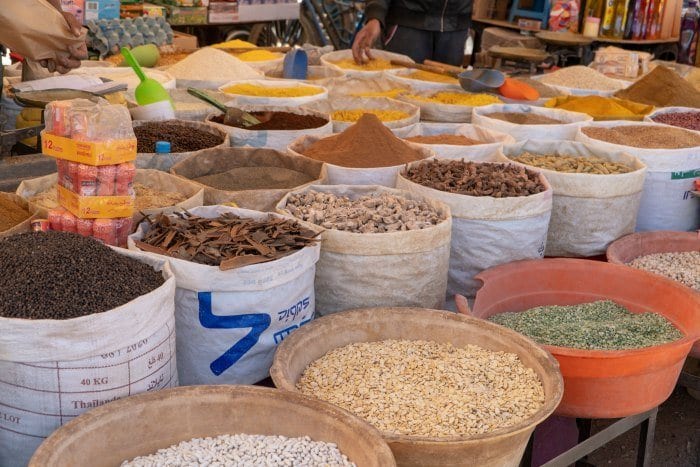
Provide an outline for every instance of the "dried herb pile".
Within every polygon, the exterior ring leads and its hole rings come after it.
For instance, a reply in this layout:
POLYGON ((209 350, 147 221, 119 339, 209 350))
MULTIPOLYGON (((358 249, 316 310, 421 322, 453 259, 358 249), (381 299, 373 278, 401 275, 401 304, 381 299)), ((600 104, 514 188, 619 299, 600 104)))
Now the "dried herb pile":
POLYGON ((216 218, 204 218, 185 212, 168 215, 159 214, 151 223, 150 228, 142 240, 136 242, 136 246, 143 250, 205 265, 218 266, 222 271, 279 259, 316 242, 316 233, 304 227, 296 221, 272 216, 262 220, 241 217, 231 213, 225 213, 216 218))

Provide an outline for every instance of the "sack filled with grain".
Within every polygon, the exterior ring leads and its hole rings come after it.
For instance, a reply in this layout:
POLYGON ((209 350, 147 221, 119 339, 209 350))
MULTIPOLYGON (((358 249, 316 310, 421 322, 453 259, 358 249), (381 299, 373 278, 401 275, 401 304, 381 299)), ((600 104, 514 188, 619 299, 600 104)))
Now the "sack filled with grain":
POLYGON ((18 233, 30 231, 31 227, 31 221, 37 217, 36 208, 28 204, 26 200, 16 194, 4 192, 0 192, 0 238, 18 233))
POLYGON ((439 309, 444 305, 450 249, 451 220, 449 207, 443 203, 403 191, 380 186, 342 185, 314 185, 290 192, 277 205, 278 212, 292 216, 314 227, 323 229, 320 258, 316 270, 316 303, 318 314, 324 315, 350 309, 381 306, 429 307, 439 309))
MULTIPOLYGON (((341 70, 321 65, 309 65, 307 69, 307 79, 302 81, 312 84, 317 84, 326 87, 333 80, 344 77, 345 73, 341 70)), ((272 69, 265 71, 265 77, 269 80, 288 80, 283 77, 283 66, 279 66, 272 69)))
POLYGON ((331 99, 346 97, 361 97, 365 98, 376 97, 396 98, 401 94, 412 91, 410 86, 387 79, 385 75, 379 75, 373 77, 363 78, 355 76, 345 76, 328 81, 326 84, 331 99))
POLYGON ((574 140, 579 127, 592 121, 592 117, 586 114, 562 110, 545 108, 519 104, 498 104, 475 108, 472 114, 472 123, 513 136, 517 142, 529 139, 554 140, 574 140))
POLYGON ((485 93, 468 93, 461 90, 439 90, 431 89, 431 90, 400 94, 397 98, 402 101, 420 107, 421 121, 460 123, 471 123, 472 112, 475 108, 495 104, 499 104, 503 102, 500 97, 485 93))
POLYGON ((461 159, 484 162, 493 162, 504 161, 500 150, 505 144, 511 144, 516 141, 509 135, 471 124, 445 123, 429 123, 421 122, 400 136, 406 141, 426 147, 434 151, 438 158, 461 159))
POLYGON ((361 116, 367 113, 375 114, 383 124, 392 130, 401 129, 418 123, 420 119, 420 109, 416 106, 385 97, 335 97, 325 101, 315 103, 308 107, 330 115, 333 123, 333 132, 338 133, 343 131, 358 121, 361 116))
POLYGON ((227 95, 229 100, 227 104, 235 106, 250 105, 295 106, 305 105, 328 98, 328 93, 325 88, 317 84, 309 84, 294 80, 245 80, 243 81, 234 81, 221 86, 219 90, 227 95))
POLYGON ((342 71, 349 76, 354 76, 360 78, 369 78, 381 75, 387 70, 396 69, 403 69, 403 67, 390 64, 391 60, 398 60, 413 63, 414 61, 408 56, 382 50, 370 50, 375 60, 370 60, 363 64, 357 64, 353 58, 352 51, 348 49, 330 52, 323 55, 319 58, 322 64, 342 71))

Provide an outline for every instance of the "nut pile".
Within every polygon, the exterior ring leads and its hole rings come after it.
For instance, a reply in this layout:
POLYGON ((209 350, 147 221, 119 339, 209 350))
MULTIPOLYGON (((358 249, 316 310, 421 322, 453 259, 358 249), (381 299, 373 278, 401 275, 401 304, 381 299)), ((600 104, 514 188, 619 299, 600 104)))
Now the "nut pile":
POLYGON ((539 175, 531 170, 511 164, 482 163, 468 162, 461 160, 428 160, 415 165, 407 169, 403 175, 409 180, 424 186, 445 192, 473 196, 488 196, 499 198, 525 196, 541 193, 546 189, 539 175))
POLYGON ((691 251, 689 252, 682 252, 660 253, 641 256, 628 263, 629 266, 664 276, 681 283, 686 286, 700 292, 700 251, 691 251))
POLYGON ((629 166, 594 156, 589 156, 579 157, 563 155, 536 155, 528 152, 524 152, 518 156, 511 159, 515 161, 528 165, 554 171, 570 173, 583 173, 604 175, 613 174, 621 174, 633 171, 629 166))
POLYGON ((440 343, 418 340, 383 340, 385 341, 355 343, 331 351, 308 366, 296 386, 303 393, 333 403, 361 417, 385 433, 435 437, 467 436, 482 434, 513 425, 537 412, 544 403, 544 390, 536 373, 521 362, 515 353, 489 351, 474 345, 458 348, 448 343, 440 343))
POLYGON ((566 122, 537 114, 531 113, 507 112, 495 112, 484 115, 487 117, 516 124, 527 125, 539 125, 558 124, 562 124, 566 122))
POLYGON ((374 193, 352 200, 345 196, 340 196, 330 193, 322 193, 311 190, 304 193, 290 195, 287 202, 286 208, 295 217, 325 228, 360 233, 380 233, 424 229, 435 225, 445 220, 445 216, 439 215, 435 209, 427 202, 411 200, 400 196, 395 196, 388 193, 374 193))
POLYGON ((645 149, 676 149, 697 147, 700 146, 700 135, 684 129, 649 125, 624 125, 609 128, 601 127, 585 127, 581 129, 583 133, 591 138, 615 144, 645 149))
POLYGON ((290 438, 283 436, 274 436, 239 434, 232 435, 227 434, 214 437, 196 438, 162 449, 151 455, 138 457, 132 460, 123 462, 120 467, 158 467, 167 466, 190 467, 210 466, 214 467, 237 466, 273 467, 282 466, 313 466, 346 467, 356 466, 332 443, 314 441, 309 437, 290 438))

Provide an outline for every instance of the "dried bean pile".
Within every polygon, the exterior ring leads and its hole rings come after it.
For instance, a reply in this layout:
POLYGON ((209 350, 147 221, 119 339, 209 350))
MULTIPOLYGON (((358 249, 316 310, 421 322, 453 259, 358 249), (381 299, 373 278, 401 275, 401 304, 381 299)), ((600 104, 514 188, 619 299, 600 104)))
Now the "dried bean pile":
POLYGON ((68 319, 103 312, 122 305, 161 286, 165 282, 161 273, 156 271, 150 266, 134 259, 119 254, 95 239, 72 233, 51 231, 42 233, 24 233, 0 239, 0 316, 25 319, 68 319))
POLYGON ((658 115, 652 118, 655 122, 674 126, 696 131, 700 131, 700 112, 678 112, 676 113, 666 113, 658 115))
POLYGON ((531 338, 541 344, 589 350, 615 350, 634 349, 659 345, 680 339, 684 335, 668 320, 658 313, 632 313, 622 306, 609 300, 566 306, 553 305, 536 307, 523 312, 510 312, 493 315, 489 320, 514 330, 531 338))
POLYGON ((354 343, 331 351, 308 366, 296 386, 303 393, 333 403, 361 417, 385 433, 437 437, 478 435, 516 424, 538 411, 544 402, 544 390, 536 373, 524 365, 514 353, 490 351, 474 345, 458 348, 449 343, 440 343, 417 340, 386 340, 375 342, 354 343))
POLYGON ((692 251, 688 252, 682 252, 660 253, 641 256, 627 264, 632 267, 661 275, 681 283, 684 285, 700 292, 700 251, 692 251))
MULTIPOLYGON (((252 131, 273 130, 298 130, 318 128, 328 123, 328 120, 314 115, 304 115, 287 112, 275 111, 269 112, 251 112, 252 115, 258 119, 261 123, 247 127, 237 124, 232 126, 252 131)), ((224 115, 214 116, 211 120, 224 125, 224 115)))
POLYGON ((683 129, 648 125, 624 125, 609 128, 601 127, 585 127, 581 129, 584 134, 594 139, 620 145, 646 149, 676 149, 697 147, 700 146, 700 135, 683 129))
POLYGON ((424 186, 445 192, 473 196, 489 196, 499 198, 526 196, 541 193, 546 189, 538 173, 520 166, 509 164, 481 163, 467 162, 460 160, 428 160, 408 168, 403 175, 409 180, 424 186))
POLYGON ((310 437, 289 438, 284 436, 274 436, 239 434, 231 435, 227 434, 215 437, 195 438, 158 451, 154 454, 140 457, 122 463, 120 467, 151 467, 174 466, 180 467, 221 466, 271 467, 284 466, 314 466, 347 467, 355 466, 338 448, 336 444, 318 441, 312 441, 310 437))
POLYGON ((279 259, 316 242, 316 234, 295 221, 269 215, 268 219, 260 220, 240 217, 232 213, 225 213, 216 218, 204 218, 184 212, 167 216, 160 213, 151 223, 150 228, 141 241, 136 241, 136 246, 143 250, 197 263, 215 266, 219 266, 221 271, 279 259))
POLYGON ((621 174, 633 171, 629 166, 594 156, 577 157, 564 155, 536 155, 528 152, 524 152, 518 156, 511 159, 524 164, 554 171, 570 173, 583 173, 604 175, 613 174, 621 174))
POLYGON ((405 138, 406 141, 422 144, 432 144, 455 145, 462 145, 466 146, 482 144, 482 142, 461 135, 447 134, 438 134, 436 135, 422 135, 405 138))
POLYGON ((305 173, 280 167, 258 166, 254 167, 237 167, 222 173, 205 175, 192 180, 217 189, 229 191, 261 189, 277 189, 294 188, 307 183, 314 179, 305 173))
POLYGON ((28 219, 31 215, 31 213, 11 200, 0 196, 0 232, 6 231, 28 219))
POLYGON ((137 139, 137 151, 140 153, 155 153, 155 143, 159 141, 166 141, 171 143, 171 152, 175 153, 195 151, 220 145, 225 141, 223 137, 192 127, 165 122, 149 122, 133 128, 137 139))
POLYGON ((500 120, 516 124, 529 125, 563 124, 563 121, 532 113, 504 112, 495 112, 484 115, 487 117, 500 120))
POLYGON ((337 196, 331 193, 322 193, 311 190, 304 193, 290 195, 287 202, 286 209, 295 217, 315 224, 325 228, 360 233, 380 233, 423 229, 431 227, 445 220, 445 216, 440 214, 428 203, 421 201, 416 201, 386 193, 373 193, 353 200, 344 196, 337 196))

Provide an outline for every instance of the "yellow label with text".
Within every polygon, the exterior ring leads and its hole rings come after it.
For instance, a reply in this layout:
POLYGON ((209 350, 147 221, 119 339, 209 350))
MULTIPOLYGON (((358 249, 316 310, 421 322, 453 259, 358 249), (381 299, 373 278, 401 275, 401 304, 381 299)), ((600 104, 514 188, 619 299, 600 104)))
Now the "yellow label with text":
POLYGON ((93 166, 111 165, 134 161, 137 153, 137 139, 112 140, 97 142, 79 141, 55 135, 42 131, 42 153, 48 156, 93 166))
POLYGON ((132 196, 81 196, 59 185, 58 188, 58 203, 78 218, 89 219, 99 219, 129 217, 133 216, 135 198, 132 196))

